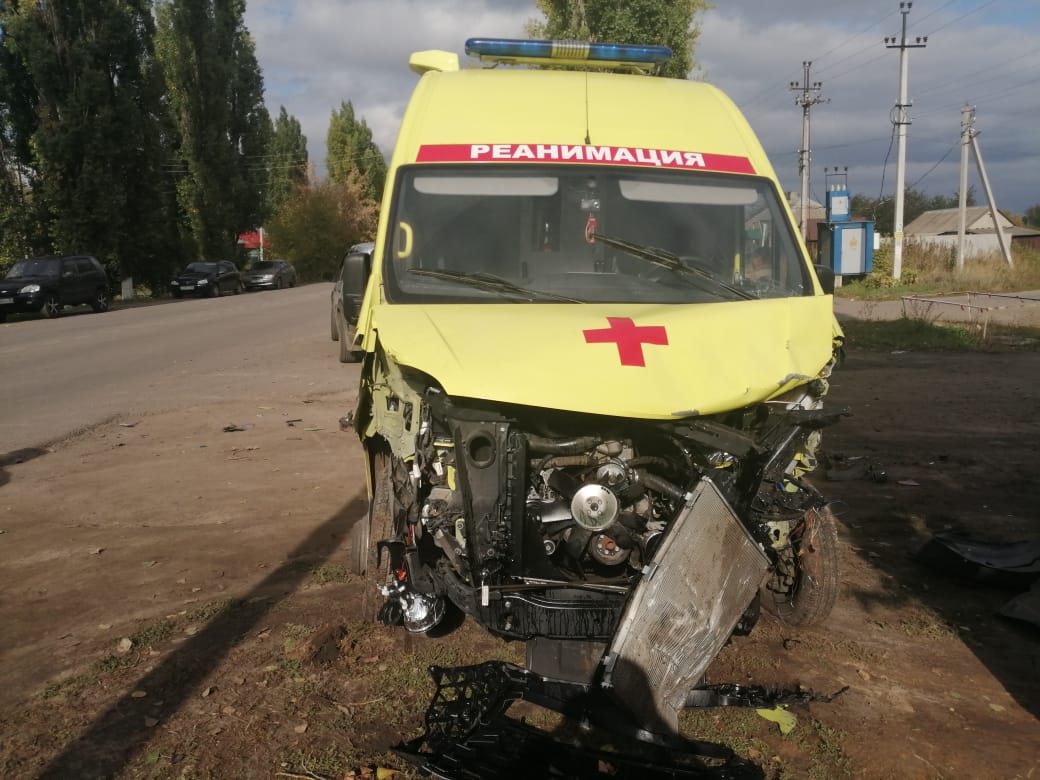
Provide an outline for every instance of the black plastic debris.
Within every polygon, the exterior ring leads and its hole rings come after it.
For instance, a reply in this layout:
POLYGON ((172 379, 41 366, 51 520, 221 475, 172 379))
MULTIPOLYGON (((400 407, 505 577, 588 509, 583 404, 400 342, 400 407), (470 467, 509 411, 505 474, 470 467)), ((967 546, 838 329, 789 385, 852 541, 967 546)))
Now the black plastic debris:
POLYGON ((936 534, 918 551, 916 558, 924 564, 949 576, 980 581, 1012 588, 1025 588, 1040 577, 1040 540, 1010 542, 1006 543, 985 541, 951 534, 936 534))
POLYGON ((541 677, 509 663, 488 662, 474 666, 453 668, 431 667, 430 671, 437 688, 425 715, 426 731, 421 737, 399 746, 395 751, 425 775, 451 780, 517 779, 534 777, 664 779, 757 780, 765 777, 761 769, 720 745, 646 732, 595 686, 541 677), (554 731, 547 732, 505 715, 509 705, 521 699, 564 714, 568 720, 554 731))
POLYGON ((814 702, 830 703, 850 689, 846 686, 832 694, 821 694, 802 689, 795 690, 760 686, 753 686, 727 683, 702 686, 690 691, 686 700, 686 708, 726 707, 746 707, 758 709, 769 709, 780 705, 803 704, 814 702))
POLYGON ((1002 616, 1028 623, 1040 628, 1040 581, 1036 581, 1030 590, 1020 594, 1003 605, 999 612, 1002 616))

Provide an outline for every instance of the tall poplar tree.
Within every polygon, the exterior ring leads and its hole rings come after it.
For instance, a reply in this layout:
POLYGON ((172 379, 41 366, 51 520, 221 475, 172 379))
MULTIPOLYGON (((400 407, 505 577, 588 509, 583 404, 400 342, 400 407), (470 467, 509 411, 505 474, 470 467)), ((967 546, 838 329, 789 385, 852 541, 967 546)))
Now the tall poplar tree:
POLYGON ((371 131, 364 119, 356 117, 352 103, 348 101, 342 103, 340 108, 332 113, 327 138, 327 167, 330 180, 336 183, 345 183, 353 172, 358 172, 365 184, 367 197, 377 202, 381 200, 387 170, 385 158, 373 140, 371 131))
POLYGON ((7 76, 3 99, 13 121, 11 147, 27 169, 33 207, 42 222, 40 234, 32 238, 43 248, 61 253, 93 253, 106 261, 112 271, 127 274, 148 266, 162 218, 154 186, 159 151, 158 116, 160 91, 152 50, 153 25, 150 0, 65 0, 58 2, 8 2, 1 8, 7 76), (19 73, 29 76, 31 88, 19 78, 19 73))
POLYGON ((263 79, 255 55, 255 45, 244 24, 245 0, 160 0, 158 7, 157 53, 164 71, 167 99, 175 137, 171 139, 174 150, 168 170, 175 180, 178 199, 199 256, 231 257, 238 234, 260 224, 264 214, 265 160, 271 121, 263 102, 263 79))
POLYGON ((273 121, 266 158, 266 166, 268 174, 266 190, 266 203, 268 216, 274 214, 285 200, 290 196, 297 187, 306 184, 308 162, 307 141, 304 135, 299 121, 282 106, 278 118, 273 121))
POLYGON ((685 79, 696 66, 693 50, 701 30, 695 17, 712 6, 708 0, 628 0, 621 2, 614 0, 536 0, 536 5, 545 17, 543 21, 535 21, 530 26, 529 32, 538 37, 591 41, 661 45, 670 47, 674 55, 662 67, 657 75, 685 79))

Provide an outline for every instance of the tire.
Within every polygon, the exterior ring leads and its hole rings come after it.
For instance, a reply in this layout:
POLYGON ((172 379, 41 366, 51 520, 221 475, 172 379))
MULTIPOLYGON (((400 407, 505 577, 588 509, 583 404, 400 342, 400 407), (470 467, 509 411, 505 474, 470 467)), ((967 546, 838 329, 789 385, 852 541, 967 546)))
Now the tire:
POLYGON ((40 311, 47 318, 56 318, 61 315, 62 304, 56 295, 52 294, 48 294, 44 300, 40 311))
POLYGON ((172 294, 175 299, 181 299, 183 295, 180 291, 176 291, 172 293, 172 294))
POLYGON ((332 341, 339 341, 339 332, 337 322, 337 317, 335 309, 332 309, 330 316, 330 337, 332 341))
POLYGON ((283 288, 283 283, 281 279, 282 278, 278 278, 275 283, 275 289, 280 290, 283 288))
POLYGON ((94 312, 101 313, 108 311, 110 307, 110 301, 107 290, 102 289, 98 289, 90 303, 91 306, 94 312))
POLYGON ((215 282, 208 290, 209 297, 216 298, 221 297, 221 292, 219 282, 215 282))
POLYGON ((357 352, 351 349, 352 348, 355 329, 344 322, 343 317, 339 317, 337 324, 339 328, 339 336, 337 340, 339 343, 339 361, 342 363, 359 363, 363 353, 357 352))
POLYGON ((0 312, 0 323, 4 323, 5 322, 7 317, 7 313, 5 312, 0 312))
POLYGON ((771 577, 761 589, 762 605, 783 623, 798 626, 814 626, 825 621, 835 605, 840 588, 839 549, 836 518, 829 507, 824 506, 805 513, 806 523, 800 531, 792 532, 791 544, 771 577))
POLYGON ((238 295, 244 292, 244 285, 241 281, 236 284, 234 291, 234 295, 238 295))
POLYGON ((373 474, 373 493, 370 498, 367 516, 358 520, 351 530, 351 569, 354 574, 364 575, 381 584, 385 582, 388 571, 389 561, 385 555, 381 572, 377 570, 377 555, 376 542, 393 537, 394 502, 391 481, 392 456, 387 448, 378 448, 372 452, 373 474))

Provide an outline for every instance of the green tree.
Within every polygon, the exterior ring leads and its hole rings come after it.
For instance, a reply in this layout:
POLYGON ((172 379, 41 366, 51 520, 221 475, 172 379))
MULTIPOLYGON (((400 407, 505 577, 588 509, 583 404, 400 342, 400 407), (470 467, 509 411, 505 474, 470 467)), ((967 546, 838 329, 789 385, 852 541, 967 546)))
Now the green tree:
POLYGON ((327 181, 311 187, 300 187, 269 221, 266 230, 272 253, 293 261, 302 279, 331 279, 343 255, 352 244, 371 239, 375 233, 378 216, 378 204, 367 195, 368 184, 357 171, 351 171, 343 181, 327 181))
POLYGON ((264 215, 266 175, 265 157, 272 124, 263 102, 263 78, 255 57, 255 46, 244 23, 245 0, 159 0, 157 15, 157 53, 163 69, 171 119, 171 163, 169 169, 175 180, 178 202, 199 255, 228 258, 234 252, 237 234, 260 224, 264 215))
POLYGON ((711 6, 708 0, 627 0, 623 3, 616 0, 536 0, 536 5, 544 16, 544 20, 534 20, 528 26, 528 32, 536 37, 590 41, 663 45, 672 48, 673 57, 661 67, 658 75, 684 79, 698 66, 692 53, 701 29, 695 18, 711 6))
POLYGON ((1037 203, 1026 209, 1023 215, 1025 224, 1034 228, 1040 228, 1040 203, 1037 203))
POLYGON ((302 132, 300 122, 288 113, 282 105, 278 118, 273 122, 266 159, 266 166, 268 174, 266 190, 266 209, 268 214, 275 214, 283 202, 300 186, 307 184, 308 162, 307 141, 302 132))
MULTIPOLYGON (((894 225, 894 196, 889 195, 879 198, 872 198, 861 195, 854 195, 851 202, 851 210, 856 219, 860 217, 874 221, 876 230, 880 233, 892 234, 894 225)), ((937 195, 931 196, 922 191, 911 188, 904 192, 904 225, 908 224, 926 211, 939 209, 958 208, 960 196, 956 193, 951 196, 937 195)), ((976 204, 974 188, 969 186, 966 198, 967 205, 972 206, 976 204)))
POLYGON ((386 176, 386 162, 382 153, 373 141, 371 131, 364 119, 356 117, 352 103, 348 101, 342 103, 340 108, 332 113, 327 136, 327 167, 330 180, 339 183, 347 181, 353 172, 358 173, 364 183, 367 197, 377 201, 381 199, 386 176))
POLYGON ((36 248, 64 253, 89 252, 100 256, 114 272, 132 273, 147 263, 163 218, 154 183, 159 163, 158 113, 161 91, 153 55, 153 26, 150 0, 66 0, 60 3, 6 3, 1 9, 5 51, 3 101, 12 125, 4 128, 18 161, 18 180, 24 169, 31 184, 30 203, 42 225, 32 238, 36 248))

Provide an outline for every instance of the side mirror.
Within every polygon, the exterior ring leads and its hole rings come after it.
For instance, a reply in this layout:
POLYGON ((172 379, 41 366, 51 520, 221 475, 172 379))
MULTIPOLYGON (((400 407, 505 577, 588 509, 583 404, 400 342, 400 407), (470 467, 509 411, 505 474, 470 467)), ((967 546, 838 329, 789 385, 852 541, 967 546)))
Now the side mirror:
POLYGON ((350 323, 356 322, 371 271, 371 256, 363 253, 349 254, 344 258, 342 274, 343 286, 342 290, 343 310, 344 318, 350 323))
POLYGON ((835 290, 835 275, 833 269, 827 265, 815 264, 814 269, 824 293, 833 295, 835 290))

